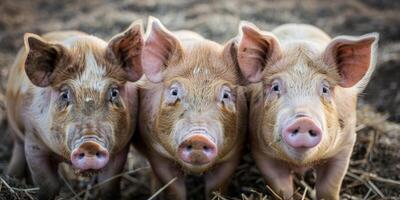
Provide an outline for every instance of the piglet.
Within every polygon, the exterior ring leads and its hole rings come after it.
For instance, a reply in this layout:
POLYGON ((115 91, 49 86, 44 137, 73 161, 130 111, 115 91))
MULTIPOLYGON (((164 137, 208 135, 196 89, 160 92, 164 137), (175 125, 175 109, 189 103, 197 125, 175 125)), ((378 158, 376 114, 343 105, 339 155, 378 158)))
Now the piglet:
MULTIPOLYGON (((80 175, 93 175, 98 174, 98 183, 122 172, 131 140, 135 128, 138 100, 137 90, 134 82, 142 76, 141 56, 144 43, 142 25, 141 21, 136 21, 124 32, 113 37, 108 43, 96 37, 79 32, 69 31, 48 33, 43 36, 27 33, 24 38, 25 48, 21 49, 10 72, 7 89, 7 115, 12 129, 14 142, 12 158, 7 173, 11 176, 22 177, 28 165, 34 182, 40 189, 38 193, 39 199, 53 199, 58 193, 61 183, 57 171, 59 162, 66 162, 72 165, 73 169, 80 175)), ((119 192, 119 179, 117 178, 102 185, 102 197, 117 196, 119 192)))
POLYGON ((223 192, 240 159, 246 129, 247 115, 247 108, 245 94, 245 87, 239 85, 243 80, 236 58, 236 47, 233 39, 224 46, 203 38, 194 32, 182 31, 172 33, 163 26, 159 20, 151 17, 148 23, 148 27, 143 55, 143 69, 145 76, 140 88, 139 135, 140 139, 135 139, 136 145, 148 158, 155 176, 154 182, 156 188, 163 186, 176 177, 175 181, 168 187, 163 196, 168 199, 186 199, 185 175, 203 175, 205 184, 205 192, 208 198, 213 190, 223 192))
POLYGON ((354 144, 356 140, 356 110, 357 96, 365 87, 375 67, 378 33, 372 33, 357 37, 351 36, 341 36, 331 39, 326 33, 311 25, 290 24, 279 26, 270 33, 262 31, 250 23, 243 22, 240 27, 242 34, 238 52, 240 68, 251 85, 249 120, 251 148, 254 159, 266 182, 277 193, 286 199, 291 198, 293 194, 292 172, 304 172, 309 169, 315 169, 317 176, 315 186, 317 199, 338 199, 342 181, 346 173, 354 144))

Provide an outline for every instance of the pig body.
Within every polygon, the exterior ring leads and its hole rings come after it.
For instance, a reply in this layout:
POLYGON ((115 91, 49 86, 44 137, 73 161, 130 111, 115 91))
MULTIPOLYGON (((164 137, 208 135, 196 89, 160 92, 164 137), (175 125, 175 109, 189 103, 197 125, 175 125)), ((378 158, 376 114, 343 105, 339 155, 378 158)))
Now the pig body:
MULTIPOLYGON (((15 62, 11 69, 7 89, 7 113, 13 134, 14 142, 13 154, 7 173, 11 176, 23 177, 28 165, 34 182, 39 188, 39 199, 52 199, 57 194, 61 184, 57 171, 59 162, 68 162, 79 175, 89 175, 98 174, 99 183, 122 172, 129 146, 135 125, 138 99, 136 86, 133 82, 141 76, 141 69, 140 62, 136 63, 132 62, 126 63, 121 57, 127 60, 132 57, 121 55, 125 52, 138 53, 143 45, 141 23, 134 23, 127 31, 114 37, 108 44, 101 39, 79 32, 69 31, 48 33, 42 37, 32 34, 25 34, 25 48, 20 50, 15 62), (127 45, 126 40, 132 43, 127 45), (129 73, 136 74, 130 77, 129 73)), ((117 179, 103 185, 102 196, 114 196, 118 194, 119 180, 117 179)))
POLYGON ((332 39, 324 32, 313 26, 292 24, 280 26, 270 33, 258 30, 254 25, 246 23, 242 25, 243 34, 239 49, 240 64, 242 69, 251 83, 250 90, 249 128, 252 154, 259 169, 267 182, 278 194, 287 199, 293 197, 293 188, 292 171, 301 173, 315 168, 317 176, 315 185, 318 199, 339 199, 340 186, 347 170, 355 140, 356 110, 357 96, 367 83, 375 65, 375 55, 377 35, 371 34, 358 37, 343 36, 332 39), (256 63, 252 58, 261 58, 256 63), (257 48, 261 51, 250 51, 257 48))
POLYGON ((243 144, 246 127, 247 110, 244 87, 238 85, 240 79, 239 70, 233 61, 231 51, 233 47, 233 43, 223 46, 205 39, 193 32, 183 31, 172 33, 165 29, 158 20, 151 18, 149 32, 146 40, 143 60, 144 72, 146 76, 140 88, 140 107, 139 124, 140 132, 138 141, 136 145, 147 157, 152 167, 155 177, 155 183, 158 188, 166 184, 174 178, 178 178, 166 189, 164 197, 168 199, 186 199, 187 193, 185 186, 185 174, 204 174, 206 195, 210 195, 212 191, 223 190, 239 161, 243 144), (164 63, 157 65, 153 63, 164 63), (155 44, 164 45, 161 47, 155 44))

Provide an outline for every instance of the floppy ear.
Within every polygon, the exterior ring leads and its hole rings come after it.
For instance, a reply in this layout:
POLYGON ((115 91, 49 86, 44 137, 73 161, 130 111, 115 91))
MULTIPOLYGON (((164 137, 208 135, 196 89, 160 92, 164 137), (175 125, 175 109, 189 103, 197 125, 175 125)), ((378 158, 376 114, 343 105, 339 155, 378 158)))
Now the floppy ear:
POLYGON ((150 81, 155 82, 159 82, 163 80, 162 72, 167 66, 170 61, 174 58, 180 58, 182 55, 182 48, 177 38, 169 31, 164 27, 158 19, 153 17, 149 17, 148 26, 146 33, 146 39, 143 53, 142 57, 143 65, 143 69, 146 76, 150 81))
POLYGON ((144 45, 143 30, 142 20, 137 20, 130 25, 130 27, 123 32, 114 36, 110 41, 107 48, 107 56, 113 56, 112 58, 116 59, 121 64, 124 71, 126 72, 128 80, 133 82, 139 80, 143 73, 142 70, 142 54, 144 45))
POLYGON ((267 65, 271 63, 271 61, 276 59, 281 56, 281 51, 279 43, 276 37, 271 33, 261 31, 254 25, 248 22, 241 21, 239 28, 239 35, 240 39, 238 49, 238 61, 241 71, 243 75, 249 82, 253 83, 261 81, 262 76, 262 72, 267 65))
POLYGON ((377 43, 379 36, 376 32, 358 37, 345 36, 341 36, 334 38, 326 48, 323 57, 324 61, 330 66, 336 67, 340 75, 341 79, 339 83, 340 87, 351 87, 355 85, 363 79, 366 75, 370 69, 374 68, 375 64, 373 59, 376 57, 374 49, 376 49, 377 43))
POLYGON ((67 50, 63 46, 59 44, 55 44, 48 42, 44 40, 39 36, 35 34, 29 33, 24 34, 24 42, 25 48, 28 53, 25 62, 25 71, 28 77, 33 84, 39 87, 45 87, 49 86, 54 81, 56 68, 62 57, 67 54, 67 50))

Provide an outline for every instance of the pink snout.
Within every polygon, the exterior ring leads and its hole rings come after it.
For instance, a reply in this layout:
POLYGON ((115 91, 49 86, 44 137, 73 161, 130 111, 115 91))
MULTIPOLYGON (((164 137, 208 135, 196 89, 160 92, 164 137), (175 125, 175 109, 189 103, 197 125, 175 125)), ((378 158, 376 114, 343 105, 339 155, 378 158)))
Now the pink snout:
POLYGON ((203 165, 212 162, 216 157, 218 152, 217 147, 215 143, 205 136, 201 134, 193 134, 195 135, 191 136, 180 144, 178 148, 178 154, 181 159, 185 162, 194 165, 203 165))
POLYGON ((107 149, 95 142, 91 141, 87 141, 82 144, 73 150, 71 154, 71 161, 74 167, 80 170, 88 170, 90 169, 97 170, 102 168, 108 163, 109 159, 109 153, 107 149))
POLYGON ((310 148, 314 147, 320 143, 322 136, 322 132, 321 130, 311 118, 307 117, 303 117, 296 119, 287 127, 283 129, 283 137, 285 142, 289 145, 294 148, 310 148))

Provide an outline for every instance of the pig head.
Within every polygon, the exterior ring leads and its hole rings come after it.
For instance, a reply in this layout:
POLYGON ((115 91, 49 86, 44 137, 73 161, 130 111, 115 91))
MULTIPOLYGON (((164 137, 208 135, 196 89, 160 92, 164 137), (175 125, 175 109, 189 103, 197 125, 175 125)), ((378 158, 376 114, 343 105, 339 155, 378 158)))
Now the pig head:
POLYGON ((308 168, 315 168, 317 172, 317 180, 316 187, 318 199, 339 199, 340 186, 347 169, 355 139, 355 119, 357 95, 365 86, 375 66, 376 49, 378 37, 375 33, 358 37, 340 36, 333 39, 319 29, 309 25, 284 25, 277 28, 272 33, 261 31, 252 24, 243 22, 240 27, 242 34, 238 52, 240 68, 250 84, 250 112, 249 122, 252 153, 259 169, 267 182, 274 190, 285 198, 290 198, 293 194, 291 171, 303 171, 308 168))
POLYGON ((140 89, 140 131, 142 140, 145 145, 141 147, 149 159, 156 177, 160 183, 165 184, 175 177, 179 177, 169 188, 170 199, 186 199, 184 180, 184 174, 205 174, 206 192, 222 187, 232 173, 239 160, 246 128, 247 114, 246 100, 244 94, 244 88, 239 85, 242 79, 236 60, 236 49, 233 41, 223 46, 205 39, 192 32, 182 31, 178 33, 170 33, 156 18, 150 18, 143 55, 143 70, 146 77, 140 89))
MULTIPOLYGON (((9 175, 18 175, 23 171, 24 161, 24 153, 34 181, 40 187, 39 198, 43 199, 55 197, 60 184, 57 176, 57 166, 60 161, 69 162, 79 175, 89 175, 99 172, 99 182, 121 171, 125 162, 130 140, 134 130, 137 108, 137 94, 136 87, 133 82, 139 79, 142 75, 141 56, 143 45, 142 28, 141 21, 134 23, 124 32, 115 36, 108 43, 96 37, 76 32, 56 32, 47 34, 42 37, 32 34, 25 34, 25 49, 21 51, 16 63, 11 70, 8 86, 7 98, 9 119, 13 125, 13 132, 17 135, 14 144, 14 154, 9 169, 9 175)), ((113 181, 107 185, 115 190, 120 183, 113 181)), ((106 194, 110 188, 104 188, 106 194)))

